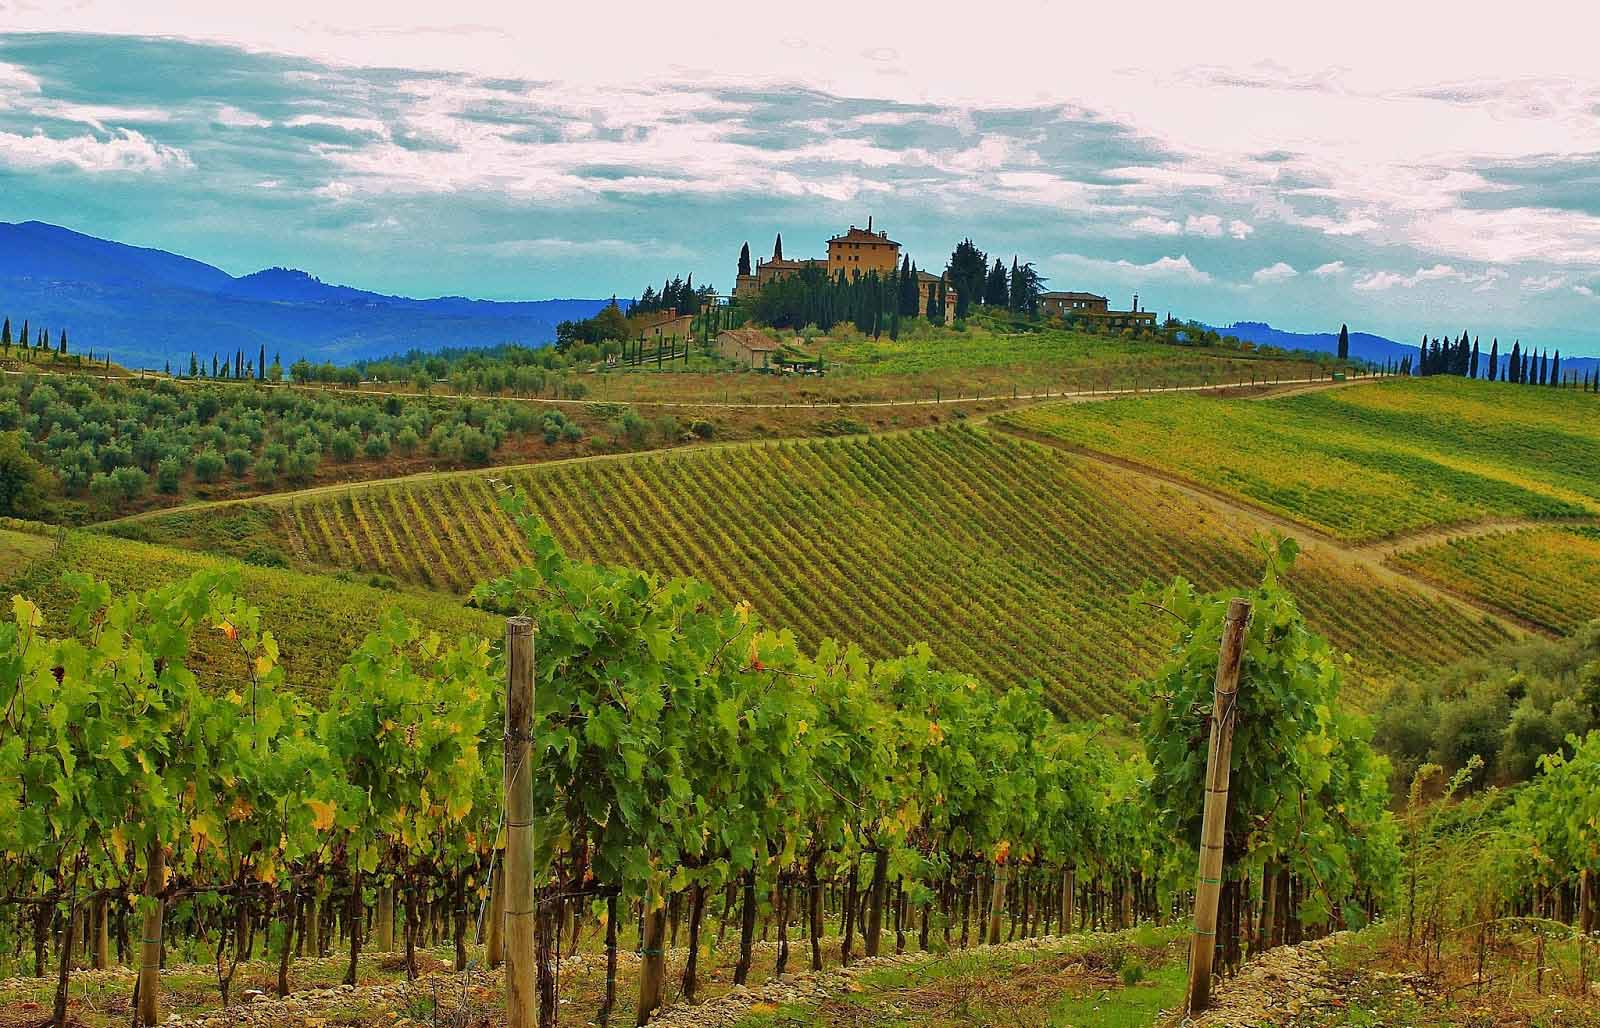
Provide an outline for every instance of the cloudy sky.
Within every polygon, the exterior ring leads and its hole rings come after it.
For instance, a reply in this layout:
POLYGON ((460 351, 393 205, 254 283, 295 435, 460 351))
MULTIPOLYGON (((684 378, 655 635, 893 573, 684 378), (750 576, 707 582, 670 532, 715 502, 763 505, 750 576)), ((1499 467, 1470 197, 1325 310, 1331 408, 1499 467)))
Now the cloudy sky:
POLYGON ((994 254, 1034 261, 1054 288, 1084 289, 1217 323, 1254 319, 1297 330, 1366 329, 1402 339, 1464 329, 1600 354, 1600 66, 1591 55, 1600 16, 1575 3, 1343 2, 1306 17, 1284 2, 1153 5, 891 3, 834 9, 758 4, 531 3, 513 15, 484 0, 424 4, 293 0, 259 3, 0 0, 0 221, 45 220, 97 235, 179 251, 239 273, 279 264, 381 292, 514 298, 627 295, 677 272, 729 288, 740 242, 765 255, 780 230, 789 256, 821 254, 825 237, 872 214, 925 267, 941 266, 962 235, 994 254))

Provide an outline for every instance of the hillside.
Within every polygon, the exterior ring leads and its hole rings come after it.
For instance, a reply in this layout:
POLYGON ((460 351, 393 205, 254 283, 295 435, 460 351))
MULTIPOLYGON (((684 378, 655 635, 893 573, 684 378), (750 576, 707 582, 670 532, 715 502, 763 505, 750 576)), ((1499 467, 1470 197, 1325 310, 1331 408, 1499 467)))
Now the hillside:
POLYGON ((66 329, 78 348, 110 353, 121 364, 155 368, 186 365, 189 354, 267 349, 269 356, 281 353, 285 365, 299 358, 343 363, 401 352, 414 347, 489 346, 509 342, 537 345, 553 341, 557 322, 594 315, 607 301, 575 299, 503 302, 451 297, 420 299, 386 295, 324 283, 303 271, 275 268, 236 278, 221 269, 176 254, 100 239, 41 222, 0 223, 0 311, 19 325, 25 317, 35 326, 66 329))
MULTIPOLYGON (((270 499, 207 511, 204 531, 182 511, 109 526, 113 531, 183 546, 210 532, 291 555, 306 566, 357 568, 458 593, 526 558, 526 552, 492 495, 509 484, 524 487, 569 553, 702 578, 729 600, 745 599, 810 642, 827 635, 855 641, 883 656, 923 639, 950 665, 1000 683, 1042 680, 1057 710, 1076 717, 1133 711, 1124 684, 1154 668, 1169 638, 1163 616, 1126 600, 1144 582, 1184 575, 1208 588, 1247 585, 1258 579, 1263 561, 1251 538, 1256 528, 1166 485, 984 429, 948 428, 861 439, 731 447, 445 476, 270 499)), ((1395 673, 1433 666, 1482 650, 1505 636, 1458 609, 1313 548, 1290 576, 1312 625, 1358 656, 1354 674, 1367 689, 1395 673)))
MULTIPOLYGON (((475 631, 493 639, 501 630, 498 621, 453 599, 415 589, 399 590, 380 580, 368 585, 369 576, 318 574, 246 565, 199 553, 145 544, 82 531, 68 531, 9 520, 0 529, 0 575, 6 595, 25 594, 43 606, 48 630, 60 630, 74 598, 60 579, 68 571, 84 573, 108 583, 116 594, 176 582, 198 571, 229 565, 240 567, 242 596, 258 607, 279 639, 287 681, 297 692, 315 698, 325 690, 348 655, 376 625, 383 611, 397 609, 448 638, 475 631)), ((197 667, 202 676, 238 677, 244 670, 218 657, 220 649, 202 642, 197 667)))
POLYGON ((1600 431, 1593 415, 1600 407, 1591 393, 1437 378, 1402 380, 1253 401, 1173 396, 1119 400, 1089 406, 1051 405, 1002 416, 1009 427, 1177 475, 1346 541, 1363 542, 1491 519, 1586 517, 1600 512, 1600 481, 1592 472, 1600 461, 1600 431))

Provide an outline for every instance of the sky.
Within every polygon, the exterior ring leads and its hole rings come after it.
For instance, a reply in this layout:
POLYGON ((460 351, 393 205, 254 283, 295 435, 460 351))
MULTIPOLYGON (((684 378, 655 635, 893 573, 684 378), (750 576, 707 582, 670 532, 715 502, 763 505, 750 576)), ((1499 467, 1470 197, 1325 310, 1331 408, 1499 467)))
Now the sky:
POLYGON ((1484 4, 1351 0, 1305 15, 1282 3, 1086 5, 1027 0, 992 6, 933 2, 830 8, 708 2, 523 4, 275 0, 270 4, 0 0, 0 221, 42 220, 103 237, 180 252, 240 274, 279 264, 382 293, 517 298, 630 296, 672 274, 730 289, 740 244, 765 257, 781 231, 786 256, 823 255, 826 237, 873 217, 923 268, 940 268, 963 236, 995 256, 1033 261, 1051 288, 1085 290, 1215 324, 1257 319, 1297 331, 1367 330, 1402 340, 1465 330, 1600 355, 1600 65, 1591 56, 1600 13, 1574 3, 1484 4))

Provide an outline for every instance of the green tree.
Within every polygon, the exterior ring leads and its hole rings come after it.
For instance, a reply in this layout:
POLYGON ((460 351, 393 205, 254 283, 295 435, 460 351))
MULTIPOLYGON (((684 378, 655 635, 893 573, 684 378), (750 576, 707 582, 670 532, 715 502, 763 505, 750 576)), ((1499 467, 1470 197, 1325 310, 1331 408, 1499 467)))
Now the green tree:
POLYGON ((0 515, 23 518, 34 517, 40 513, 45 499, 54 491, 56 484, 54 476, 28 452, 22 433, 15 431, 0 432, 0 515))
POLYGON ((988 265, 986 256, 968 237, 955 247, 946 270, 946 275, 956 292, 956 319, 967 318, 971 305, 980 301, 984 294, 985 277, 988 265))
POLYGON ((1341 362, 1349 359, 1349 334, 1347 325, 1342 324, 1338 337, 1337 352, 1337 357, 1341 362))
POLYGON ((1001 309, 1009 307, 1009 296, 1006 270, 998 257, 994 263, 988 274, 983 295, 983 305, 1001 309))
POLYGON ((746 276, 752 274, 751 263, 751 258, 748 241, 741 246, 736 273, 740 276, 746 276))

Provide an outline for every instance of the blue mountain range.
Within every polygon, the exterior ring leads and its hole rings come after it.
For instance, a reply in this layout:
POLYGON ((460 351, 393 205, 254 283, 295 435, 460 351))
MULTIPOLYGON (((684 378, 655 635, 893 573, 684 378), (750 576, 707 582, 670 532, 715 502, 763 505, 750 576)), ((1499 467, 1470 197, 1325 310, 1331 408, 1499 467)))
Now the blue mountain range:
POLYGON ((553 341, 557 322, 590 317, 610 301, 581 299, 504 302, 452 297, 413 299, 325 283, 303 271, 275 267, 237 278, 206 263, 168 252, 103 240, 44 222, 0 223, 0 316, 10 317, 15 333, 26 318, 34 329, 67 330, 73 352, 93 351, 133 367, 186 367, 189 355, 231 354, 238 348, 253 356, 261 346, 287 364, 298 358, 345 363, 419 349, 491 346, 510 342, 536 346, 553 341))

